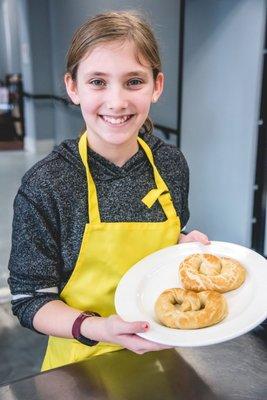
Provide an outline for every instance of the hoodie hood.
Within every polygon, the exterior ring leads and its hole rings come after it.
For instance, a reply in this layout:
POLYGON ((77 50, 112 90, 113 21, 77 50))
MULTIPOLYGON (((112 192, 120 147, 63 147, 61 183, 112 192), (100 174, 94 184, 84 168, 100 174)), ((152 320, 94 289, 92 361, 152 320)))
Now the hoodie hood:
MULTIPOLYGON (((142 148, 139 147, 139 149, 121 168, 89 148, 88 155, 88 162, 89 166, 94 172, 92 177, 96 180, 110 180, 122 178, 130 174, 141 174, 144 166, 149 162, 142 148)), ((64 141, 53 150, 52 154, 58 156, 68 163, 69 163, 81 173, 84 174, 85 170, 78 149, 79 138, 75 139, 69 139, 64 141)), ((148 144, 154 154, 164 143, 162 140, 155 136, 147 133, 141 134, 138 135, 148 144)))

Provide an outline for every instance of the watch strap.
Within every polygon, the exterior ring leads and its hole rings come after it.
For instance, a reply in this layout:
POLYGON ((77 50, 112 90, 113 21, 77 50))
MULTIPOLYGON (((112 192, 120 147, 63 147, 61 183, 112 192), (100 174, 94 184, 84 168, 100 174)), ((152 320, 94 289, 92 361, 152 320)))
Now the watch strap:
POLYGON ((73 324, 72 329, 72 335, 76 340, 85 345, 90 346, 94 346, 100 342, 93 340, 86 337, 81 334, 81 325, 85 319, 90 318, 88 317, 96 316, 101 317, 99 316, 101 315, 96 312, 86 311, 80 314, 76 319, 73 324))

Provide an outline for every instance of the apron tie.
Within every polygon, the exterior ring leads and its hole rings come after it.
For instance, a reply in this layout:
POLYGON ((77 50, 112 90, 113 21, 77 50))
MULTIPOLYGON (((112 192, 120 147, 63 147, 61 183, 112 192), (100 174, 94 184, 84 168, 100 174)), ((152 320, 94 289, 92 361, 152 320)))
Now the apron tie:
POLYGON ((159 189, 157 188, 158 189, 153 189, 148 192, 143 198, 142 201, 148 208, 151 208, 153 205, 163 193, 168 193, 168 191, 167 190, 163 188, 159 189))

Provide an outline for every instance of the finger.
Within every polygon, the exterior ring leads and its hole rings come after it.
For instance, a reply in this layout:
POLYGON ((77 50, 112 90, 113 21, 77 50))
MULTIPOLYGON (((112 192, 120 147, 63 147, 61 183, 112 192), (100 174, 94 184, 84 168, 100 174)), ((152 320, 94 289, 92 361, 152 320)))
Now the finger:
POLYGON ((117 333, 120 334, 131 334, 142 333, 148 331, 149 327, 149 326, 148 322, 144 321, 127 322, 122 320, 118 325, 117 328, 117 333))
POLYGON ((160 350, 171 349, 175 347, 173 346, 165 345, 154 342, 149 342, 150 344, 149 349, 151 349, 147 351, 156 351, 160 350))
POLYGON ((207 236, 203 234, 202 235, 200 239, 201 243, 205 245, 210 244, 211 243, 207 236))
POLYGON ((162 350, 165 349, 171 349, 175 348, 175 346, 163 345, 159 345, 162 350))
POLYGON ((158 343, 147 340, 136 335, 125 335, 125 337, 123 337, 123 345, 127 348, 133 351, 143 352, 156 351, 168 349, 173 348, 173 346, 171 347, 167 345, 163 345, 158 343))
POLYGON ((198 241, 203 244, 210 244, 210 241, 207 235, 201 232, 197 231, 193 231, 191 232, 192 234, 192 238, 193 236, 194 240, 198 241))

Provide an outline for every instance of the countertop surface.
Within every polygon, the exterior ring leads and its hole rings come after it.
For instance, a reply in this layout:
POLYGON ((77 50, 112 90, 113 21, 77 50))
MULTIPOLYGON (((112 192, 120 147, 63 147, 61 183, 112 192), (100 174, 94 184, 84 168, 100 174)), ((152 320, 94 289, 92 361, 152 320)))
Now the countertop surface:
POLYGON ((181 348, 147 353, 143 355, 137 355, 127 350, 122 350, 110 353, 85 361, 69 365, 46 372, 0 387, 0 400, 37 400, 41 399, 58 400, 107 400, 148 400, 193 399, 201 400, 218 399, 263 400, 267 399, 267 339, 266 328, 259 326, 251 332, 240 337, 224 343, 198 348, 181 348))

